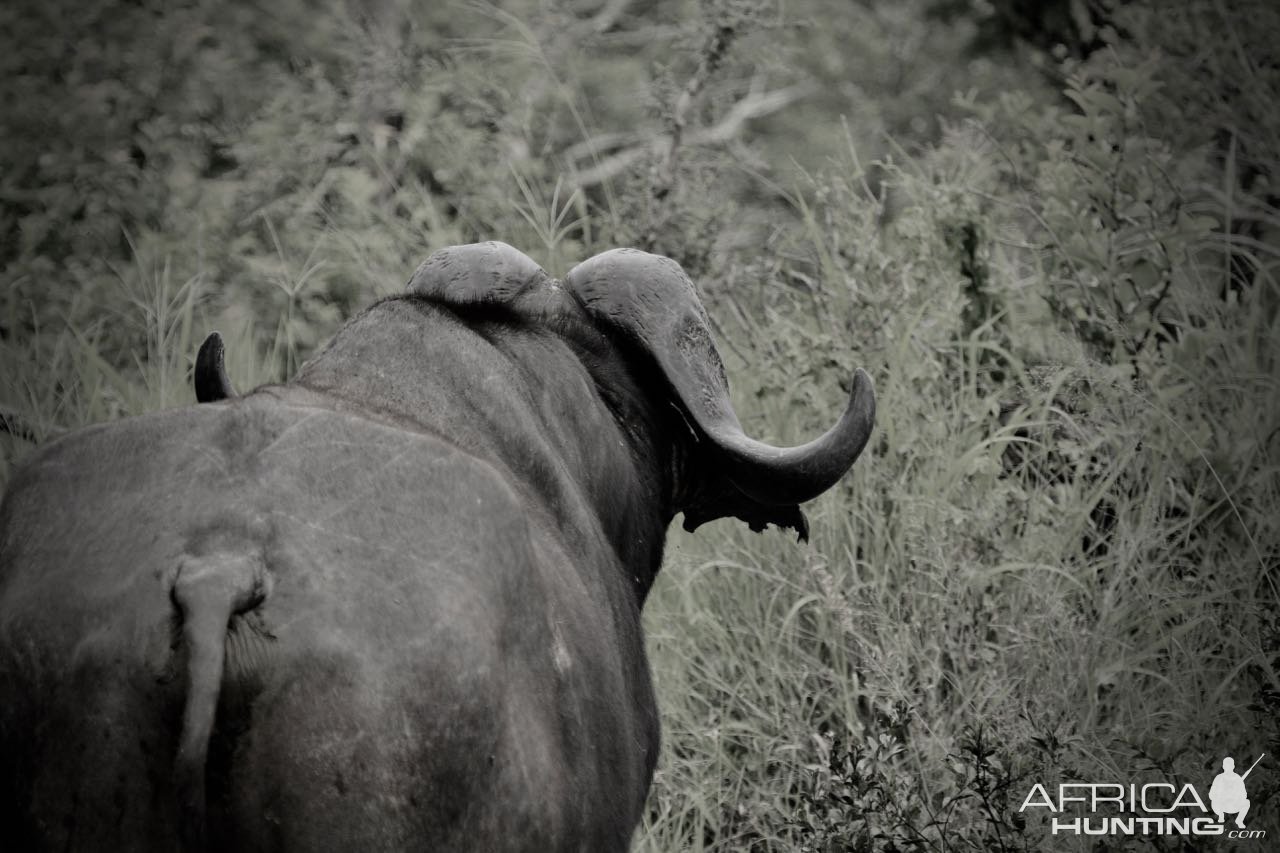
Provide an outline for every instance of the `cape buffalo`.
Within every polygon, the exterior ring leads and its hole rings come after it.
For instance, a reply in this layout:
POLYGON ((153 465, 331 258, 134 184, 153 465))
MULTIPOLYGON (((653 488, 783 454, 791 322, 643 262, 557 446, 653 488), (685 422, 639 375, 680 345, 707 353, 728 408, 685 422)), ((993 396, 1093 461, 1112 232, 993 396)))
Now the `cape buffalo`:
POLYGON ((0 844, 9 849, 193 850, 625 850, 639 821, 658 751, 658 719, 640 627, 640 610, 661 563, 666 526, 680 512, 686 528, 731 515, 758 531, 770 523, 808 533, 799 505, 831 487, 855 461, 872 431, 875 393, 865 372, 855 371, 847 410, 831 431, 803 446, 781 450, 747 438, 731 406, 722 364, 691 281, 674 261, 635 250, 612 250, 582 263, 559 282, 510 245, 493 242, 438 251, 415 272, 404 294, 381 300, 349 322, 291 381, 237 396, 222 368, 219 340, 195 371, 201 404, 93 426, 44 445, 15 472, 0 506, 0 844))

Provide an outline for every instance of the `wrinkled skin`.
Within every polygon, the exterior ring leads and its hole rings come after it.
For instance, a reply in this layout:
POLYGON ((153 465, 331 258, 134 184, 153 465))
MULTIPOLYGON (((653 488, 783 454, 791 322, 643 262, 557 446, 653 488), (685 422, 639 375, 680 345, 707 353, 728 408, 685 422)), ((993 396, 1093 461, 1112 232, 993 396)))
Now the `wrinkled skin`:
MULTIPOLYGON (((0 836, 11 849, 136 850, 625 850, 641 814, 659 744, 656 710, 640 629, 640 609, 661 561, 665 526, 683 509, 715 517, 710 502, 735 491, 717 471, 697 471, 707 454, 652 364, 603 330, 556 286, 480 301, 427 283, 359 315, 287 385, 85 429, 43 447, 16 473, 0 507, 0 836)), ((753 523, 790 523, 798 508, 768 509, 736 495, 722 511, 753 523)))

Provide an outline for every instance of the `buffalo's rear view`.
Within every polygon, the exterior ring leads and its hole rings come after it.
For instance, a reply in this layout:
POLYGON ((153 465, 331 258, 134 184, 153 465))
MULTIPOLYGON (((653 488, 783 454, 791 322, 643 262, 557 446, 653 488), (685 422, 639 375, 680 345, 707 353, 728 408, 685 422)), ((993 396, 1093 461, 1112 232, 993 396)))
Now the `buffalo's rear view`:
POLYGON ((275 849, 625 850, 641 814, 658 750, 658 721, 640 629, 640 609, 661 563, 666 526, 679 513, 688 529, 724 516, 808 532, 799 506, 837 482, 865 446, 875 417, 871 380, 857 370, 846 413, 829 432, 800 448, 770 448, 742 434, 705 316, 689 278, 669 259, 627 249, 600 254, 556 281, 509 245, 488 243, 441 250, 419 268, 403 295, 380 301, 352 320, 291 382, 238 396, 221 369, 221 341, 202 350, 195 379, 201 404, 83 429, 38 450, 14 476, 0 506, 0 837, 22 849, 125 850, 275 849))

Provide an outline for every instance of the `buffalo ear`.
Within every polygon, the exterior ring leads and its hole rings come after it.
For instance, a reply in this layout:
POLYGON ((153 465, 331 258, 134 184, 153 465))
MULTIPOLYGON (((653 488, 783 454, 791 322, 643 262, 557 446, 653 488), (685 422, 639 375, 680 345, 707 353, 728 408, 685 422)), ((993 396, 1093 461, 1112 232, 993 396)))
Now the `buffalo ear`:
POLYGON ((709 322, 689 277, 673 260, 629 248, 602 253, 570 270, 564 284, 598 325, 608 328, 648 354, 664 376, 675 399, 704 448, 692 455, 704 470, 698 472, 699 485, 693 488, 682 507, 687 527, 730 514, 759 529, 767 523, 796 528, 803 537, 807 530, 798 505, 819 495, 837 481, 855 461, 868 440, 874 423, 875 397, 870 378, 863 370, 855 370, 849 402, 840 420, 822 436, 800 447, 776 448, 746 437, 731 405, 723 363, 713 343, 709 322))
POLYGON ((226 372, 224 363, 225 349, 223 340, 218 332, 214 331, 208 335, 197 353, 193 376, 194 389, 198 403, 216 402, 220 400, 236 398, 238 395, 226 372))

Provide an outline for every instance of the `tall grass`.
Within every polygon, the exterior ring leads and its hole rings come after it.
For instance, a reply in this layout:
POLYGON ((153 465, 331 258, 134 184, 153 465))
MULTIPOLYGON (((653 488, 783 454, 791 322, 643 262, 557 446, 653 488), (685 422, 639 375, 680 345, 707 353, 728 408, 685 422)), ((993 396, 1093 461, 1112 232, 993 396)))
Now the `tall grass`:
MULTIPOLYGON (((642 849, 972 850, 1090 849, 1086 840, 1050 835, 1038 816, 1017 811, 1033 782, 1179 780, 1206 787, 1223 756, 1273 754, 1277 744, 1277 559, 1280 480, 1275 462, 1280 371, 1276 347, 1276 282, 1266 274, 1229 300, 1222 259, 1235 251, 1230 234, 1186 231, 1172 218, 1161 233, 1174 281, 1167 307, 1179 330, 1129 358, 1101 354, 1058 317, 1051 294, 1062 257, 1107 226, 1081 216, 1068 232, 1045 236, 1039 211, 1006 190, 1002 205, 989 204, 991 180, 962 137, 920 161, 884 165, 901 210, 886 229, 881 200, 865 186, 857 156, 816 181, 816 205, 800 204, 801 231, 791 251, 808 258, 807 277, 772 268, 775 285, 750 309, 724 310, 750 290, 719 294, 738 398, 750 431, 793 443, 813 434, 839 414, 841 380, 856 363, 873 371, 879 402, 877 435, 849 478, 815 506, 811 548, 722 527, 705 536, 677 538, 646 615, 668 739, 642 849), (988 235, 966 261, 957 254, 957 223, 988 235)), ((1251 775, 1252 827, 1277 832, 1275 772, 1251 775)), ((1105 318, 1115 341, 1141 339, 1152 319, 1135 314, 1105 318)), ((1045 204, 1068 203, 1076 188, 1062 184, 1045 204)), ((1146 840, 1158 849, 1180 849, 1175 840, 1146 840)))
MULTIPOLYGON (((1276 200, 1241 176, 1280 157, 1258 104, 1266 70, 1220 50, 1214 60, 1250 84, 1240 96, 1259 117, 1221 149, 1182 140, 1177 98, 1221 110, 1231 85, 1179 77, 1185 96, 1159 84, 1179 68, 1118 46, 1106 56, 1061 69, 1071 106, 1025 95, 960 99, 966 114, 931 145, 884 145, 877 160, 834 114, 812 133, 846 145, 837 162, 787 187, 716 152, 685 158, 684 191, 671 193, 664 236, 700 276, 747 432, 782 445, 806 441, 837 419, 854 365, 873 373, 880 407, 874 438, 850 476, 810 506, 811 543, 718 521, 690 535, 676 529, 644 616, 665 738, 638 850, 977 850, 1086 849, 1018 809, 1032 782, 1185 780, 1205 789, 1223 755, 1280 755, 1280 463, 1280 324, 1276 200)), ((408 117, 394 135, 381 117, 331 137, 340 94, 321 69, 294 74, 246 120, 236 170, 207 180, 174 226, 137 225, 124 264, 50 267, 37 251, 20 257, 0 302, 0 400, 44 439, 56 430, 191 402, 190 360, 207 330, 223 331, 231 377, 240 389, 286 378, 353 308, 399 288, 417 261, 444 244, 493 237, 517 244, 554 273, 635 233, 630 214, 653 209, 647 160, 595 190, 573 189, 574 170, 536 146, 582 145, 600 165, 599 89, 620 69, 597 55, 600 80, 576 71, 566 39, 483 5, 499 32, 457 42, 397 95, 408 117), (464 73, 470 56, 502 65, 510 91, 464 73)), ((1250 776, 1251 825, 1276 837, 1279 775, 1268 759, 1250 776)), ((0 435, 0 482, 35 442, 0 435)), ((1174 14, 1147 23, 1138 15, 1170 44, 1198 31, 1174 14)), ((366 73, 349 55, 339 70, 366 73)))

